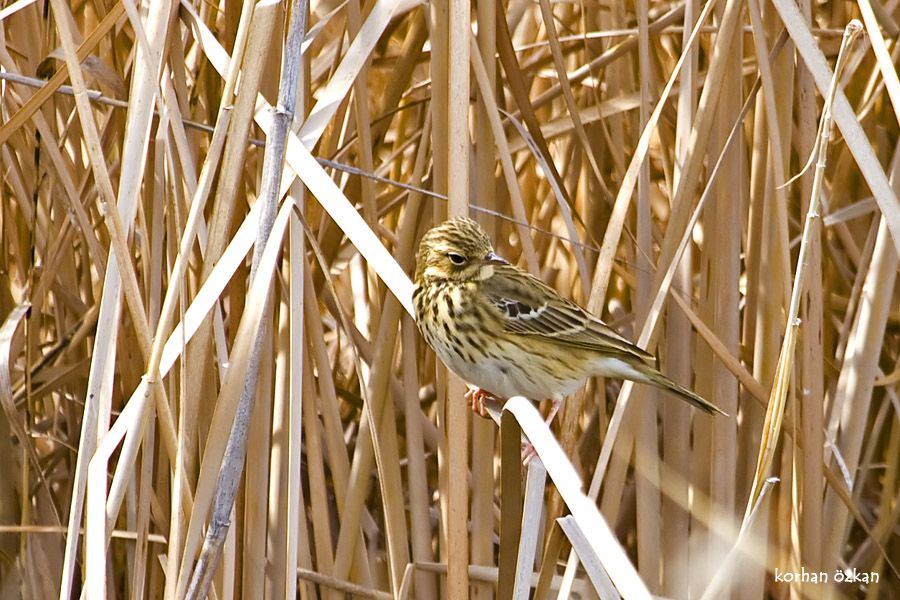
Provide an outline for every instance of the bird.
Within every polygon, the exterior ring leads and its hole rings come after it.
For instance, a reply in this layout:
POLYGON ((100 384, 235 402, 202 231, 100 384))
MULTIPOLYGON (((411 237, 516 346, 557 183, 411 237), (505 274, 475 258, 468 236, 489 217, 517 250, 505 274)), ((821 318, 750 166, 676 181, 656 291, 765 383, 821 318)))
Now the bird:
POLYGON ((417 326, 428 345, 448 368, 472 386, 465 396, 475 413, 487 418, 486 401, 522 396, 534 401, 552 400, 546 422, 549 426, 564 400, 593 376, 625 379, 659 388, 709 414, 727 415, 717 406, 662 374, 656 367, 656 357, 626 339, 589 311, 562 296, 548 284, 496 254, 487 233, 475 220, 457 216, 426 231, 418 248, 414 278, 413 301, 417 326))

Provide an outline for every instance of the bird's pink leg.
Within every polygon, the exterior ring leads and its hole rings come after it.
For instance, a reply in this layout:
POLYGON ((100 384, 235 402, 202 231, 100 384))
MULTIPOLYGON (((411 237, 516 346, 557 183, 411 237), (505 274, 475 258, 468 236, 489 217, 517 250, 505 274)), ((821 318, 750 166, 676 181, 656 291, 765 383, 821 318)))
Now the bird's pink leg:
POLYGON ((499 401, 501 400, 492 394, 480 388, 469 388, 465 395, 468 404, 474 412, 484 418, 490 418, 490 416, 485 403, 491 399, 499 401))
POLYGON ((564 398, 558 396, 554 396, 551 401, 551 408, 545 420, 545 422, 549 427, 560 409, 564 398))

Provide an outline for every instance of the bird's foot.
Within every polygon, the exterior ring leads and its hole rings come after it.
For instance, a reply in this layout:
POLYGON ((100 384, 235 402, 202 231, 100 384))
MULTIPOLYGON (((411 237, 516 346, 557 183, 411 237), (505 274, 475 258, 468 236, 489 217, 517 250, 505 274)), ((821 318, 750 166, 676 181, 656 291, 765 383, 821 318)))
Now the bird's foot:
POLYGON ((500 399, 492 394, 480 388, 469 388, 465 395, 467 403, 474 412, 483 418, 490 418, 490 415, 486 405, 486 401, 495 400, 500 401, 500 399))
POLYGON ((523 441, 521 455, 523 466, 527 466, 533 458, 537 456, 536 450, 530 441, 523 441))
POLYGON ((546 425, 550 427, 562 405, 563 399, 562 397, 557 395, 551 399, 551 407, 549 412, 545 420, 546 425))

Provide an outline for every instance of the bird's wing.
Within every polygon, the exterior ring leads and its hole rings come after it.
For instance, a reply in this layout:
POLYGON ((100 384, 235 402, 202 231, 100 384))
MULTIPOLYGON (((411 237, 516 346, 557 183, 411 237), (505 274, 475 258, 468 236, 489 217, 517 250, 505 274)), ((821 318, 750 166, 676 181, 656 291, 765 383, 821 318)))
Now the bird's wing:
POLYGON ((606 353, 629 355, 649 363, 655 363, 655 357, 621 336, 599 319, 574 303, 563 298, 552 288, 530 274, 512 265, 496 265, 491 276, 482 281, 482 288, 489 302, 496 308, 507 332, 525 336, 535 336, 566 346, 574 346, 606 353))

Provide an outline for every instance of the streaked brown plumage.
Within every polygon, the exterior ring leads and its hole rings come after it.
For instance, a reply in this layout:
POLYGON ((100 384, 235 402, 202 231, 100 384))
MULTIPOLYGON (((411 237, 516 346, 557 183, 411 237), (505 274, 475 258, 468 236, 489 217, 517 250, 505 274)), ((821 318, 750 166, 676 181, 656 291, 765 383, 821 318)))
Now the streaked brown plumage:
POLYGON ((655 368, 655 357, 626 340, 597 318, 530 274, 497 256, 484 230, 473 219, 455 218, 429 230, 422 239, 418 252, 413 295, 417 324, 425 339, 448 368, 477 388, 470 399, 474 408, 483 414, 482 402, 486 394, 504 399, 518 394, 534 400, 553 399, 551 420, 563 398, 576 390, 591 376, 622 378, 652 385, 686 401, 708 413, 724 413, 703 398, 667 378, 655 368))

